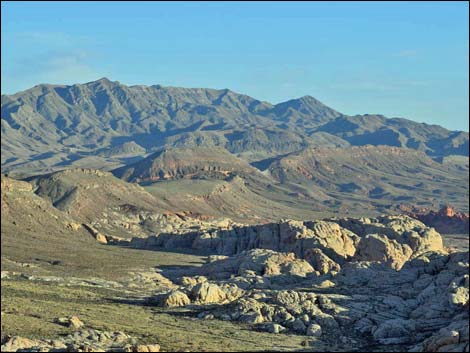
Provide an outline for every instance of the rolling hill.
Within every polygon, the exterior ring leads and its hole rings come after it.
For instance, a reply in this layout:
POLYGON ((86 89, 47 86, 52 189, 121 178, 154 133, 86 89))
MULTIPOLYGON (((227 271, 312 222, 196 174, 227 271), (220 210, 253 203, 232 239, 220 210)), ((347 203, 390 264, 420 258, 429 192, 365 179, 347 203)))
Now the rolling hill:
POLYGON ((306 190, 313 190, 318 187, 330 198, 324 202, 333 206, 352 208, 368 208, 377 209, 385 212, 393 205, 406 202, 418 205, 432 205, 437 206, 443 203, 455 204, 459 209, 468 211, 468 166, 445 164, 438 163, 422 152, 406 148, 367 145, 344 148, 312 148, 291 154, 275 160, 270 164, 267 170, 272 177, 283 184, 300 186, 306 190))

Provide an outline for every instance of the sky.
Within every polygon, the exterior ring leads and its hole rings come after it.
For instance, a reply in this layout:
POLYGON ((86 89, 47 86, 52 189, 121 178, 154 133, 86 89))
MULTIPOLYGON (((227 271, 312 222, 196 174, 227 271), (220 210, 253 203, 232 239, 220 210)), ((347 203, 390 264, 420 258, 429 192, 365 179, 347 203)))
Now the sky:
POLYGON ((136 84, 231 89, 274 104, 306 95, 310 95, 344 114, 382 114, 388 117, 402 117, 431 124, 438 124, 453 130, 469 131, 469 2, 189 2, 32 2, 2 1, 1 22, 1 94, 11 94, 41 83, 62 84, 84 83, 104 77, 126 84, 136 84))

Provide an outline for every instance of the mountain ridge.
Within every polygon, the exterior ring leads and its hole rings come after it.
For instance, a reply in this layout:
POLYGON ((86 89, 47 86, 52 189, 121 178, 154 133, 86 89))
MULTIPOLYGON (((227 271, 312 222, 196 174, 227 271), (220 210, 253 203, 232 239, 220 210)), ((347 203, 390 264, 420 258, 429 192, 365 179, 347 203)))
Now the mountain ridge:
MULTIPOLYGON (((292 98, 275 103, 265 100, 259 100, 248 95, 226 88, 215 88, 189 87, 155 84, 150 85, 138 84, 131 84, 127 85, 122 83, 118 80, 114 81, 106 77, 102 77, 96 80, 83 83, 65 84, 41 83, 29 88, 13 93, 2 93, 0 97, 10 97, 20 95, 28 92, 34 89, 43 88, 71 88, 77 86, 83 86, 100 84, 105 85, 124 86, 130 88, 149 88, 175 90, 195 90, 193 91, 203 90, 226 93, 231 93, 239 96, 243 96, 273 107, 286 105, 290 103, 299 105, 303 103, 317 104, 331 109, 321 101, 311 95, 307 94, 296 98, 292 98)), ((393 120, 405 120, 405 121, 432 127, 439 127, 452 132, 464 132, 468 133, 468 131, 455 129, 448 129, 439 124, 432 124, 425 122, 421 122, 401 117, 385 117, 384 115, 373 113, 367 113, 351 115, 340 113, 334 110, 338 115, 347 116, 380 116, 386 119, 393 120)))
POLYGON ((102 167, 109 170, 127 164, 129 158, 140 157, 143 151, 151 153, 165 147, 186 146, 215 146, 222 147, 251 163, 297 151, 312 146, 330 147, 367 144, 396 146, 422 150, 432 157, 441 158, 451 155, 468 155, 468 132, 451 131, 439 126, 415 122, 401 118, 386 118, 380 115, 361 115, 349 116, 336 111, 311 96, 305 96, 274 104, 226 89, 189 88, 139 85, 126 86, 116 81, 103 78, 86 84, 63 85, 42 84, 12 95, 2 95, 1 127, 2 131, 2 172, 14 171, 28 175, 78 166, 102 167), (135 143, 143 148, 127 156, 115 156, 116 148, 126 143, 135 143))

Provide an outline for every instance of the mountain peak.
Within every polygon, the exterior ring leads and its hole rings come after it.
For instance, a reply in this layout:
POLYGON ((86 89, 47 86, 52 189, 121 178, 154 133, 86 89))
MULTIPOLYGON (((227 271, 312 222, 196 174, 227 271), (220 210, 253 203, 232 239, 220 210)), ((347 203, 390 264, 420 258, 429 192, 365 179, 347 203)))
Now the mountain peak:
POLYGON ((297 99, 302 100, 308 101, 312 100, 315 101, 319 101, 316 98, 310 95, 305 95, 297 99))
POLYGON ((95 81, 97 82, 109 83, 113 82, 106 77, 103 77, 97 80, 95 81))
POLYGON ((106 85, 119 84, 119 82, 117 81, 112 81, 106 77, 103 77, 94 81, 87 82, 86 85, 106 85))
POLYGON ((277 113, 282 115, 289 114, 289 111, 293 109, 294 110, 306 115, 313 116, 320 118, 320 122, 324 122, 329 119, 334 118, 341 114, 331 108, 327 106, 315 98, 308 95, 306 95, 299 98, 293 99, 280 103, 276 104, 276 109, 277 113))
POLYGON ((309 95, 305 95, 297 99, 296 100, 301 102, 305 104, 312 105, 320 105, 324 106, 324 104, 320 101, 314 97, 309 95))
POLYGON ((277 106, 286 106, 298 108, 302 106, 314 107, 315 106, 321 106, 325 107, 327 106, 314 97, 309 95, 306 95, 301 97, 288 100, 284 102, 278 103, 277 106))

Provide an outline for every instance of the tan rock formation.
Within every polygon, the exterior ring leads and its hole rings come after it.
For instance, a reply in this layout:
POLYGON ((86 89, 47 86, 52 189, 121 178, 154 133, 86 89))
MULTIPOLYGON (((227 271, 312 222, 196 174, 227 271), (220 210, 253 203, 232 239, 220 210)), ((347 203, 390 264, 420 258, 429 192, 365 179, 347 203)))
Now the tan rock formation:
POLYGON ((183 306, 187 305, 191 303, 191 301, 187 295, 183 292, 179 290, 174 290, 165 295, 161 298, 159 302, 161 306, 166 307, 176 307, 183 306))
POLYGON ((360 240, 355 257, 356 260, 371 261, 376 261, 385 263, 394 269, 399 270, 407 260, 409 260, 414 251, 407 245, 402 245, 395 240, 391 240, 384 235, 374 234, 370 235, 367 235, 360 240))

